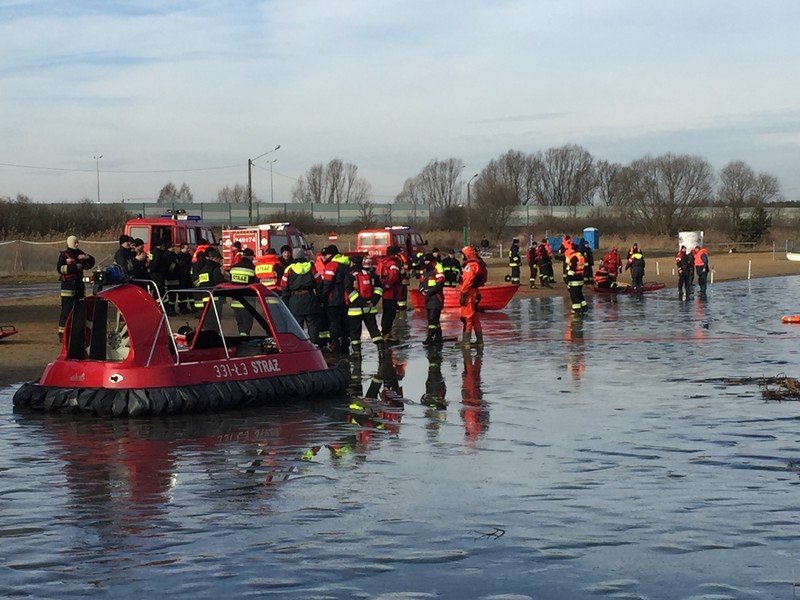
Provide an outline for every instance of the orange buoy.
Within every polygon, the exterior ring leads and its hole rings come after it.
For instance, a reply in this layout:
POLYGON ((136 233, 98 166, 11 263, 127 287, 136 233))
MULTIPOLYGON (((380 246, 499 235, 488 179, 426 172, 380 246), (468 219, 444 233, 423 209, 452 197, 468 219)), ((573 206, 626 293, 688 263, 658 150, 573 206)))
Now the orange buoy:
POLYGON ((800 315, 786 315, 781 318, 781 322, 783 323, 796 324, 800 324, 800 315))

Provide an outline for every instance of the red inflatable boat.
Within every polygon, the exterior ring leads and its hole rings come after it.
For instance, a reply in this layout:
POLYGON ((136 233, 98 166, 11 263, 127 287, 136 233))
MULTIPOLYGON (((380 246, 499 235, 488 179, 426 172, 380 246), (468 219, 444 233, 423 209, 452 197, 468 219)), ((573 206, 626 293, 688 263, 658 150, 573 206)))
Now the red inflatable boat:
MULTIPOLYGON (((484 311, 493 311, 502 310, 512 298, 520 287, 517 283, 513 285, 487 285, 480 288, 481 299, 479 305, 479 310, 484 311)), ((444 287, 444 309, 459 309, 459 293, 455 287, 444 287)), ((424 304, 425 298, 418 289, 409 288, 409 301, 414 309, 424 309, 424 304)))
POLYGON ((137 285, 127 283, 111 287, 77 302, 67 324, 59 357, 47 366, 39 381, 22 385, 14 396, 14 406, 49 411, 80 411, 103 415, 126 416, 152 415, 213 410, 314 396, 333 395, 345 391, 348 379, 344 370, 329 367, 317 347, 313 345, 279 298, 260 285, 240 286, 225 284, 208 291, 185 290, 204 299, 205 307, 195 330, 186 325, 177 333, 172 328, 188 317, 167 317, 161 303, 137 285))

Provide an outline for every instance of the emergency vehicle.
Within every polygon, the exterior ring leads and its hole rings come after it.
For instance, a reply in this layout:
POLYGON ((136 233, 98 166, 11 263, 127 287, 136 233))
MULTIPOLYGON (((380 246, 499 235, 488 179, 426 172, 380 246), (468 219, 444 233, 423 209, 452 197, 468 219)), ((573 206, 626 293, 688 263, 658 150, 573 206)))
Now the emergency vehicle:
POLYGON ((234 242, 240 242, 242 250, 249 248, 255 252, 255 263, 257 270, 262 258, 267 255, 268 249, 274 249, 278 255, 282 246, 287 245, 293 250, 298 247, 304 249, 309 260, 314 261, 314 256, 312 251, 312 245, 308 243, 300 230, 287 222, 280 223, 276 222, 249 227, 222 229, 222 240, 223 268, 230 268, 234 261, 235 263, 233 246, 234 242))
POLYGON ((387 255, 387 249, 391 246, 399 246, 404 250, 407 256, 411 257, 420 252, 425 252, 426 240, 412 228, 407 226, 389 226, 382 229, 371 229, 358 231, 356 253, 374 257, 381 257, 387 255))
POLYGON ((158 217, 139 217, 128 220, 124 227, 124 233, 134 238, 141 238, 144 242, 144 248, 147 253, 151 252, 151 241, 155 238, 167 240, 167 246, 182 244, 187 244, 193 247, 197 245, 199 239, 204 239, 211 244, 216 244, 216 239, 210 226, 203 223, 200 216, 188 215, 182 210, 171 211, 158 217))

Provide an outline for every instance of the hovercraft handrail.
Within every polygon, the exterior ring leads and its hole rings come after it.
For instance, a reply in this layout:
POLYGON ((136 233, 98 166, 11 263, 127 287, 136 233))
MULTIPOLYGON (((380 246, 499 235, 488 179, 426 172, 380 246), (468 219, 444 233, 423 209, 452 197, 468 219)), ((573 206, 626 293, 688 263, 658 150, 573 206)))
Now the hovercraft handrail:
POLYGON ((172 329, 166 311, 160 291, 154 280, 136 279, 130 280, 135 283, 142 283, 146 285, 148 293, 152 295, 151 286, 155 291, 156 297, 154 298, 161 309, 161 318, 157 329, 155 333, 146 364, 146 368, 150 366, 155 352, 157 340, 164 323, 166 324, 169 339, 174 351, 175 361, 175 365, 180 364, 180 356, 172 329))

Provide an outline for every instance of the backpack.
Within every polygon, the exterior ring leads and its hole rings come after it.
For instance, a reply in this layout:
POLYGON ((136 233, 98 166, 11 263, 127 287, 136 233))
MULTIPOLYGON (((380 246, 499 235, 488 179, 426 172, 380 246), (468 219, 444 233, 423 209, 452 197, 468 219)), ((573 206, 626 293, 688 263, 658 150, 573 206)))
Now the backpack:
POLYGON ((476 257, 476 262, 478 265, 478 272, 475 278, 475 287, 481 287, 485 285, 488 279, 488 268, 484 260, 479 257, 476 257))
POLYGON ((354 274, 355 283, 354 287, 361 299, 367 300, 371 299, 373 292, 372 278, 370 274, 359 271, 354 274))

